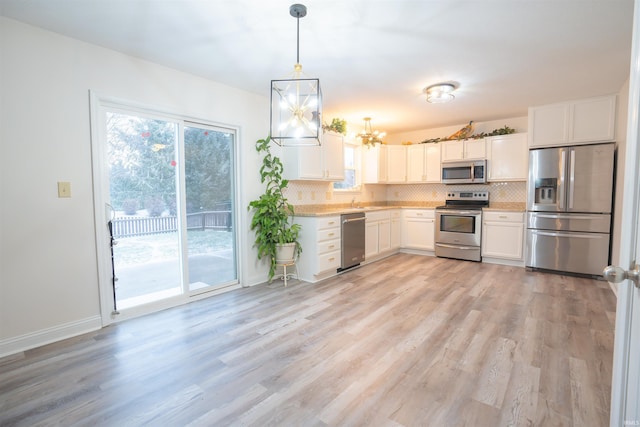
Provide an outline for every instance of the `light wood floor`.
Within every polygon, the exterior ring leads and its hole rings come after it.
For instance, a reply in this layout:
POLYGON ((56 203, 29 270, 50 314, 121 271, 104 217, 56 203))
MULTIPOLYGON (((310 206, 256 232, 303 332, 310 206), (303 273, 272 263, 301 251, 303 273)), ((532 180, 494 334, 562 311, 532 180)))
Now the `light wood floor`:
POLYGON ((124 322, 96 332, 0 360, 0 426, 78 425, 99 426, 153 425, 158 426, 216 426, 227 425, 278 426, 608 426, 615 298, 606 282, 528 271, 518 268, 401 254, 314 285, 292 281, 286 290, 281 283, 245 288, 145 317, 124 322))

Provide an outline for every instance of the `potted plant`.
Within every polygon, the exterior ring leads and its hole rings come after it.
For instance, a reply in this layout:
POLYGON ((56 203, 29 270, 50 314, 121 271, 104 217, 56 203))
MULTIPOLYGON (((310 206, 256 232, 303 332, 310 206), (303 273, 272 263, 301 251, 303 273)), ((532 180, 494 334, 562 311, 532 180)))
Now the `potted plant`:
POLYGON ((271 281, 275 273, 278 262, 278 254, 282 246, 289 246, 291 255, 284 255, 287 261, 292 261, 301 253, 302 249, 298 239, 301 225, 293 223, 291 217, 294 212, 293 205, 289 203, 283 192, 288 184, 288 180, 282 178, 283 165, 280 159, 272 154, 270 150, 270 137, 256 141, 256 151, 264 156, 260 170, 261 183, 266 184, 264 193, 257 199, 250 202, 248 208, 254 212, 250 228, 255 231, 256 236, 255 245, 258 250, 258 259, 265 257, 270 257, 269 281, 271 281))

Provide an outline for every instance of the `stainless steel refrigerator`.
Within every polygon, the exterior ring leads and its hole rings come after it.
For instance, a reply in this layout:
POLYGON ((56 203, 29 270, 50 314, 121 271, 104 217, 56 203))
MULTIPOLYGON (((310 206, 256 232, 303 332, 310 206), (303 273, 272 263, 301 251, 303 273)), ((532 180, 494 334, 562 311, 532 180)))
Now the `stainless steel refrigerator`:
POLYGON ((611 218, 614 186, 615 143, 530 150, 529 165, 527 231, 525 263, 527 267, 597 276, 601 275, 603 268, 610 264, 610 247, 611 218))

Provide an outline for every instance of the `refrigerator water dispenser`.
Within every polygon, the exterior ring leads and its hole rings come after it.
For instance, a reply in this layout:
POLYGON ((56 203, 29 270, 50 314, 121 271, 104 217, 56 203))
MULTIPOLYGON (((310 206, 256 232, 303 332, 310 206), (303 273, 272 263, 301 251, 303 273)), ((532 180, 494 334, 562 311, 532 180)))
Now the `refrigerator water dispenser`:
POLYGON ((541 178, 535 180, 535 204, 556 204, 557 184, 557 178, 541 178))

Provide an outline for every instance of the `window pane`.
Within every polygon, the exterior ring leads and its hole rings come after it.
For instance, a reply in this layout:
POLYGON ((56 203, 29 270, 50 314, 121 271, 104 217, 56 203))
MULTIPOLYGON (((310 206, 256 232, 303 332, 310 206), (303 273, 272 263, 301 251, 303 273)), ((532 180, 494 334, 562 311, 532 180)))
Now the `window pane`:
POLYGON ((349 189, 355 187, 356 187, 356 178, 355 180, 356 175, 355 170, 351 169, 346 169, 345 172, 345 180, 343 181, 334 183, 334 189, 349 189))
POLYGON ((233 167, 234 133, 220 131, 202 126, 189 126, 184 129, 187 227, 189 284, 191 290, 224 284, 237 279, 235 256, 234 233, 232 221, 233 215, 233 167))
POLYGON ((341 182, 335 182, 332 187, 337 190, 359 190, 360 180, 360 145, 345 141, 344 150, 344 158, 345 180, 341 182))
POLYGON ((351 169, 355 168, 355 149, 352 147, 346 146, 344 150, 344 158, 345 168, 351 168, 351 169))

